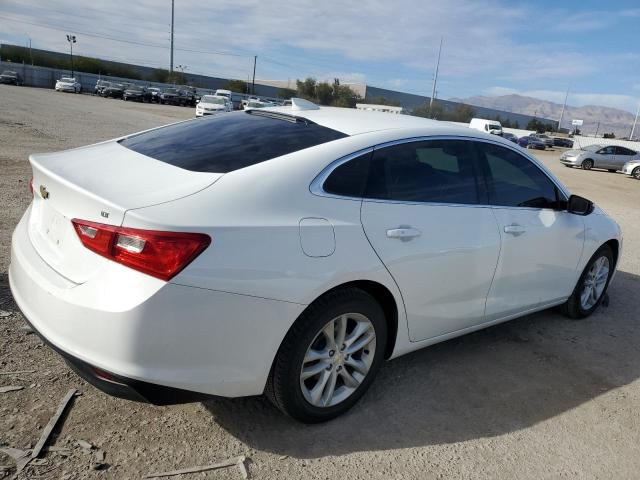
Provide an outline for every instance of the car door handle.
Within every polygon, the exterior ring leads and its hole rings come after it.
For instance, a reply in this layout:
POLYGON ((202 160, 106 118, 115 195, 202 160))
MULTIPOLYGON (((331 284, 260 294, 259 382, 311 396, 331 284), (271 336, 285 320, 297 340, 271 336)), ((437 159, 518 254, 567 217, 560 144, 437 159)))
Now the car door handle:
POLYGON ((410 240, 417 237, 421 235, 422 232, 420 230, 410 227, 404 227, 403 226, 393 229, 389 229, 386 233, 388 238, 399 239, 405 241, 410 240))
POLYGON ((511 224, 513 225, 508 225, 504 227, 504 232, 511 235, 518 236, 522 234, 526 231, 525 227, 522 226, 517 224, 511 224))

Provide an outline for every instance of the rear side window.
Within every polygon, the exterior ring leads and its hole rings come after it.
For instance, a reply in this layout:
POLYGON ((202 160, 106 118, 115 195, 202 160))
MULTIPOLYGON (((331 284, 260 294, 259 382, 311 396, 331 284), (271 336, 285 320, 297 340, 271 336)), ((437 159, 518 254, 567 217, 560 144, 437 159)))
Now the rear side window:
POLYGON ((367 153, 352 159, 340 165, 334 169, 324 183, 323 188, 325 192, 337 195, 351 197, 362 197, 365 190, 372 152, 367 153))
POLYGON ((383 148, 374 151, 368 176, 368 184, 364 196, 370 198, 404 201, 467 204, 478 204, 478 190, 474 162, 474 154, 470 142, 461 140, 434 140, 407 143, 383 148))
POLYGON ((228 113, 180 123, 129 137, 120 141, 122 145, 136 152, 187 170, 202 172, 226 173, 317 145, 346 137, 344 133, 325 127, 303 119, 270 113, 253 111, 228 113))
POLYGON ((519 207, 544 208, 558 208, 558 192, 555 185, 540 168, 527 158, 512 150, 498 145, 478 142, 477 145, 484 161, 490 201, 492 205, 519 207))

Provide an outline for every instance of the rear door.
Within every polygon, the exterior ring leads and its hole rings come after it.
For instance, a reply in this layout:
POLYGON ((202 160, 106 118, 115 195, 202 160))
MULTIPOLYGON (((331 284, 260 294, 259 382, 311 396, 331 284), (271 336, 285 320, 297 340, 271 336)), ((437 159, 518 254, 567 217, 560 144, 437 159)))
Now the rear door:
POLYGON ((404 300, 411 339, 417 341, 435 337, 482 323, 484 319, 485 302, 497 263, 500 246, 500 236, 495 218, 490 208, 486 206, 485 192, 479 183, 471 141, 455 140, 414 141, 375 149, 371 161, 361 214, 364 230, 372 246, 398 285, 404 300))
POLYGON ((615 149, 616 159, 615 164, 616 170, 621 170, 625 163, 626 163, 632 159, 636 154, 636 152, 624 147, 616 146, 615 149))
POLYGON ((476 142, 486 180, 490 202, 499 226, 502 242, 500 256, 494 280, 486 303, 486 315, 488 321, 515 315, 568 297, 575 285, 576 268, 582 253, 584 238, 584 218, 564 211, 566 199, 546 173, 532 161, 513 149, 491 143, 476 142))

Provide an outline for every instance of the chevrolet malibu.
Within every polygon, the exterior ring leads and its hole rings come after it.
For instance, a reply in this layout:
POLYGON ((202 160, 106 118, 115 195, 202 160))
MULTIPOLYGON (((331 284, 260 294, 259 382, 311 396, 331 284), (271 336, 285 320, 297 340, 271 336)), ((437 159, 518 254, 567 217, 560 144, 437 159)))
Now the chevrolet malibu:
POLYGON ((613 276, 621 253, 622 237, 618 225, 593 203, 568 191, 544 166, 522 149, 500 137, 421 118, 319 106, 294 98, 290 106, 256 109, 186 121, 74 150, 31 156, 33 200, 13 233, 9 279, 14 298, 31 325, 80 375, 110 394, 165 404, 211 396, 240 397, 265 393, 281 411, 302 422, 319 422, 338 416, 354 405, 368 389, 384 361, 451 338, 557 305, 571 318, 585 318, 597 309, 613 276))

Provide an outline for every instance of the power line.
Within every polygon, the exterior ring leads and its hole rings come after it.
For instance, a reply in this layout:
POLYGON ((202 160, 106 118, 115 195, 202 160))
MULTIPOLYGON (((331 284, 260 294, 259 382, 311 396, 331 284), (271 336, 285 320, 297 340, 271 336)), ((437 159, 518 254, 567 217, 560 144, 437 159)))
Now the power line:
MULTIPOLYGON (((94 38, 106 39, 109 40, 122 43, 155 48, 170 49, 170 46, 132 40, 127 40, 103 34, 98 34, 74 29, 75 33, 94 38)), ((236 54, 230 52, 201 50, 182 48, 175 48, 175 50, 180 51, 195 53, 214 55, 229 56, 247 58, 252 58, 253 55, 236 54)), ((40 23, 16 19, 0 15, 0 18, 10 21, 36 26, 53 30, 66 32, 69 30, 62 28, 40 23)))

